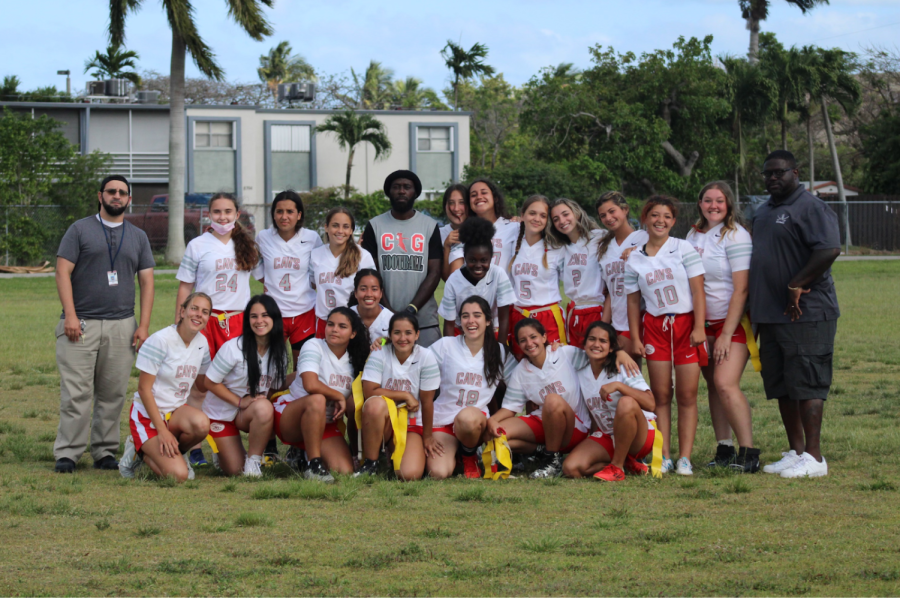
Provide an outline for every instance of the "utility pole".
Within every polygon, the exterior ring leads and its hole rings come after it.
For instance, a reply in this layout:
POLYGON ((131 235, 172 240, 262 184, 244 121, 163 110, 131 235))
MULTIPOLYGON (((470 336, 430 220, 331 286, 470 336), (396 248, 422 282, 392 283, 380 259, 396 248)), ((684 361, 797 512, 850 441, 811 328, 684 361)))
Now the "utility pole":
POLYGON ((70 70, 58 70, 57 73, 59 75, 66 75, 66 95, 70 97, 71 95, 71 85, 70 70))

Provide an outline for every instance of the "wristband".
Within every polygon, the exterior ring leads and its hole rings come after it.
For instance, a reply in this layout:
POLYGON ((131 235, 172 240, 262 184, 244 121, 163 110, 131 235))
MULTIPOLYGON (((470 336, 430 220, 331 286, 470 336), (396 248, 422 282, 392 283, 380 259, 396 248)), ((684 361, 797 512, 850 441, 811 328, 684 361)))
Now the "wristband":
POLYGON ((792 287, 789 285, 788 284, 788 289, 792 291, 795 291, 802 290, 802 287, 792 287))
POLYGON ((406 308, 405 311, 409 311, 411 307, 413 311, 414 316, 415 315, 418 313, 418 309, 414 304, 410 303, 406 308))

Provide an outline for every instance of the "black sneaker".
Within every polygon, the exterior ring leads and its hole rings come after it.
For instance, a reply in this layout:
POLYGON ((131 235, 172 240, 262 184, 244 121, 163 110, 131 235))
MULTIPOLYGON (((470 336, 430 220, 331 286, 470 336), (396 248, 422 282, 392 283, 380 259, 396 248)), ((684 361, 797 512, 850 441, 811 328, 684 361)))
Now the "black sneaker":
POLYGON ((718 444, 717 447, 715 457, 707 465, 708 468, 723 467, 731 466, 735 462, 736 454, 735 450, 733 446, 718 444))
POLYGON ((302 472, 305 468, 306 463, 305 452, 301 449, 291 445, 286 452, 283 460, 288 466, 297 471, 302 472))
POLYGON ((363 463, 359 468, 354 474, 354 477, 374 476, 377 475, 378 465, 378 461, 367 459, 365 459, 363 463))
POLYGON ((75 471, 75 467, 76 465, 74 461, 68 458, 61 458, 56 461, 55 468, 56 473, 68 473, 73 474, 75 471))
POLYGON ((119 469, 117 460, 112 456, 107 456, 102 458, 94 461, 93 468, 100 470, 117 470, 119 469))
POLYGON ((208 466, 209 464, 204 455, 202 449, 197 448, 190 451, 189 456, 189 462, 192 467, 201 467, 208 466))
POLYGON ((562 475, 562 466, 564 458, 562 452, 556 452, 552 453, 548 453, 550 457, 549 462, 546 466, 533 472, 530 477, 532 479, 546 479, 558 477, 562 475))
POLYGON ((754 448, 749 448, 741 447, 736 457, 734 462, 729 465, 732 469, 742 473, 755 473, 759 471, 760 467, 760 449, 754 448))
POLYGON ((265 467, 269 467, 275 464, 281 460, 279 454, 276 439, 270 439, 263 453, 263 464, 265 467))
POLYGON ((536 449, 532 454, 523 456, 523 469, 527 471, 534 471, 542 468, 548 463, 549 457, 544 445, 537 445, 536 449))
POLYGON ((332 483, 336 480, 330 473, 322 458, 320 457, 308 461, 307 466, 303 474, 305 478, 327 483, 332 483))

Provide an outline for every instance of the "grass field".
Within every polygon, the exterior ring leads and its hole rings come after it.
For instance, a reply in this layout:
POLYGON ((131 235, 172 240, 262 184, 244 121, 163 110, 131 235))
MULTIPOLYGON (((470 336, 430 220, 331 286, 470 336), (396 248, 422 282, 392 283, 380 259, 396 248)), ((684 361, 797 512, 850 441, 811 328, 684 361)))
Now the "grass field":
MULTIPOLYGON (((671 475, 660 481, 636 478, 611 486, 585 480, 400 482, 341 479, 331 487, 303 481, 281 466, 258 481, 228 480, 210 471, 198 472, 197 480, 177 487, 163 479, 122 480, 115 472, 94 472, 86 455, 75 476, 54 475, 52 449, 58 415, 58 384, 52 332, 60 311, 52 278, 0 280, 0 547, 0 594, 9 595, 676 595, 896 595, 900 589, 900 466, 896 457, 900 442, 900 316, 894 306, 900 275, 899 262, 840 262, 834 268, 842 311, 836 347, 834 387, 826 408, 822 447, 832 472, 826 478, 787 481, 768 475, 741 476, 700 470, 691 480, 671 475)), ((764 400, 760 376, 748 370, 743 382, 753 407, 756 442, 768 463, 786 447, 776 406, 764 400)), ((171 275, 158 277, 153 331, 171 322, 176 282, 171 275)), ((695 464, 711 456, 714 440, 702 400, 695 464)))

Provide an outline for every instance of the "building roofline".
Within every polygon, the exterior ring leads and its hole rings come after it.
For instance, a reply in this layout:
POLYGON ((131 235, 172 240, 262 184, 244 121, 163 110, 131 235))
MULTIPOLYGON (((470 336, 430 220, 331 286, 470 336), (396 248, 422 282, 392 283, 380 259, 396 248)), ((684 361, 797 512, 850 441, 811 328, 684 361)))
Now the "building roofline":
MULTIPOLYGON (((40 108, 47 109, 55 108, 105 110, 136 110, 169 111, 169 104, 145 104, 129 103, 125 104, 70 102, 0 102, 0 107, 40 108)), ((321 109, 286 109, 264 108, 254 105, 237 105, 185 104, 185 110, 250 110, 258 113, 293 114, 336 114, 344 112, 344 109, 329 110, 321 109)), ((377 115, 394 115, 427 116, 444 115, 471 116, 473 112, 465 111, 449 111, 445 110, 423 111, 401 110, 359 110, 355 112, 377 115)))

